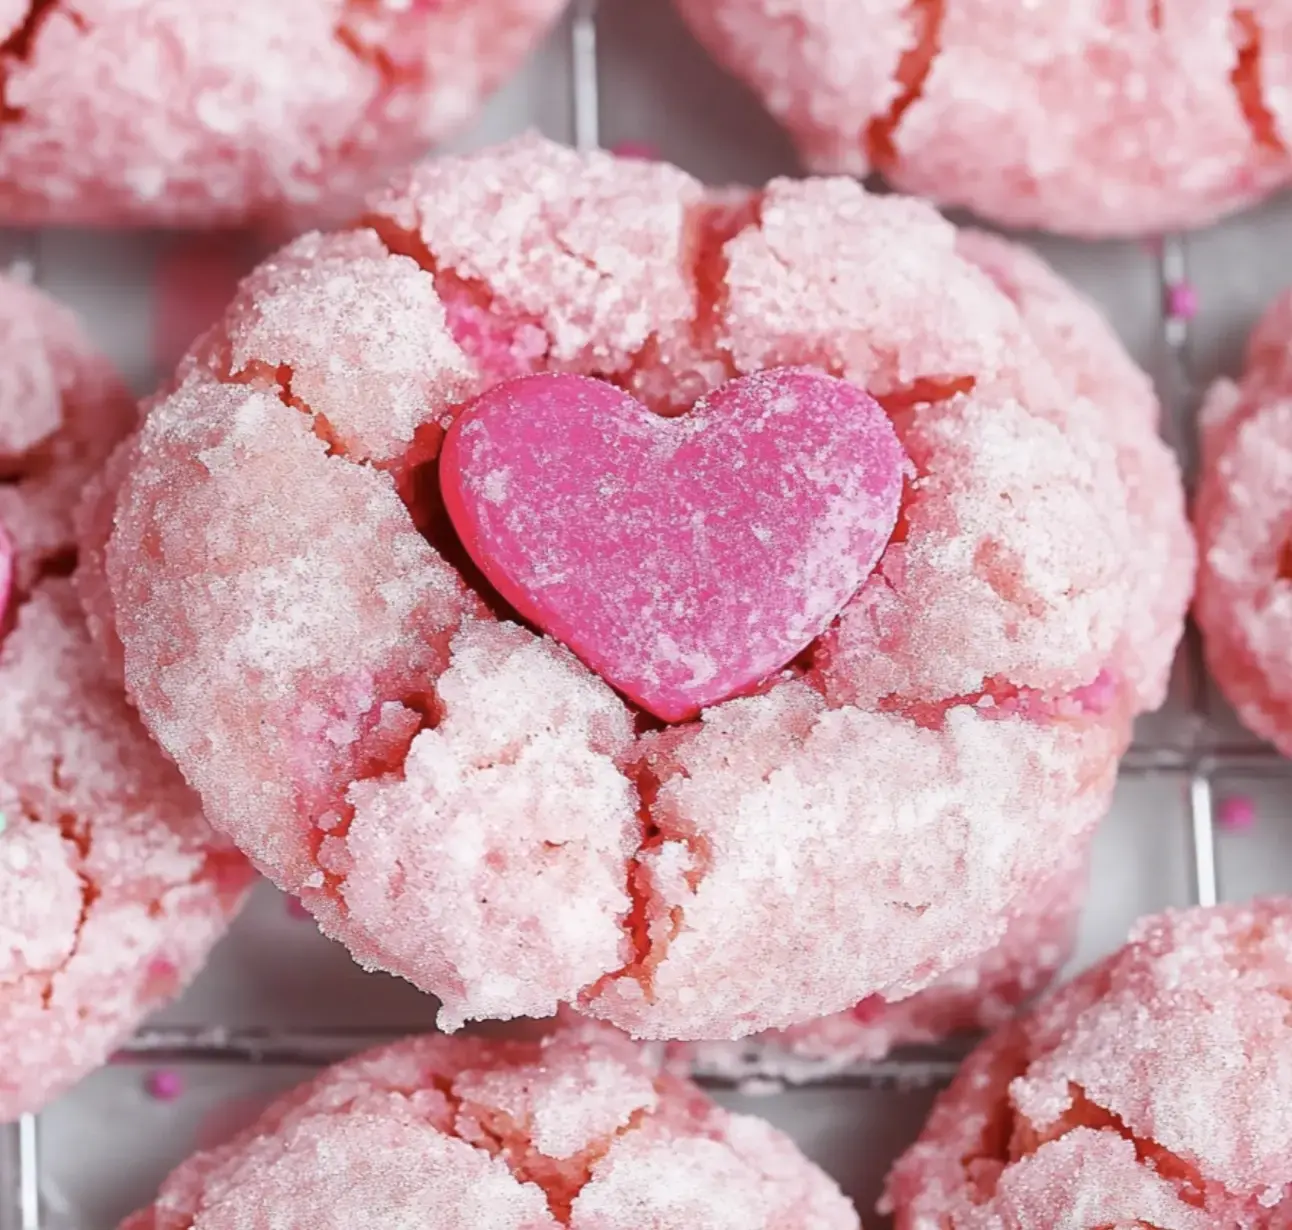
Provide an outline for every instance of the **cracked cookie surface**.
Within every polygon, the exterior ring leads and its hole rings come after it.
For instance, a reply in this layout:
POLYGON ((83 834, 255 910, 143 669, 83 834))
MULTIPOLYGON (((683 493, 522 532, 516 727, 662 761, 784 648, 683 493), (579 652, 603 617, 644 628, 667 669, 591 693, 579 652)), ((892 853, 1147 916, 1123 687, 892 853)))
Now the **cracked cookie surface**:
POLYGON ((491 90, 519 64, 563 9, 565 0, 125 0, 13 0, 0 6, 0 215, 8 225, 138 225, 203 228, 263 225, 296 229, 304 222, 344 216, 390 171, 414 159, 468 119, 491 90))
POLYGON ((1058 1225, 1084 1230, 1135 1225, 1167 1230, 1279 1230, 1292 1212, 1289 1160, 1292 1156, 1292 1020, 1292 901, 1274 897, 1245 905, 1172 912, 1138 923, 1126 946, 983 1043, 967 1060, 952 1086, 940 1097, 919 1141, 900 1159, 889 1178, 887 1196, 899 1230, 1045 1230, 1058 1225))
POLYGON ((177 995, 223 933, 251 877, 244 860, 205 826, 196 797, 150 740, 92 643, 68 573, 76 561, 70 512, 88 476, 135 419, 132 400, 106 362, 96 356, 70 315, 30 287, 5 280, 0 286, 0 522, 13 553, 13 587, 0 612, 0 1005, 0 1048, 9 1060, 0 1074, 0 1122, 36 1109, 108 1058, 111 1050, 146 1014, 177 995))
MULTIPOLYGON (((1179 613, 1143 632, 1135 517, 1110 414, 1051 361, 1011 297, 958 250, 959 234, 922 203, 868 195, 849 181, 777 182, 756 195, 710 194, 678 170, 524 140, 482 154, 423 165, 378 196, 355 228, 299 239, 250 276, 223 320, 197 345, 112 470, 122 485, 87 516, 88 606, 151 730, 202 794, 209 816, 363 962, 399 973, 442 999, 443 1020, 552 1014, 564 1003, 651 1038, 732 1038, 845 1009, 873 995, 901 999, 992 948, 1032 892, 1067 866, 1104 807, 1130 718, 1161 686, 1143 646, 1178 634, 1179 613), (510 621, 447 529, 433 463, 454 409, 500 380, 538 370, 572 371, 614 382, 666 415, 733 376, 786 365, 807 365, 856 382, 884 405, 916 466, 893 543, 835 625, 762 694, 714 706, 698 721, 659 730, 561 647, 510 621)), ((1136 419, 1151 441, 1152 405, 1136 419)))
POLYGON ((610 1029, 586 1025, 558 1032, 541 1043, 498 1043, 438 1037, 411 1039, 343 1063, 272 1105, 253 1126, 230 1143, 190 1159, 164 1182, 157 1204, 127 1220, 121 1230, 224 1230, 254 1224, 324 1227, 412 1224, 431 1230, 719 1230, 859 1230, 856 1212, 831 1180, 800 1154, 789 1139, 757 1118, 725 1112, 689 1083, 662 1073, 634 1045, 610 1029))
POLYGON ((754 88, 795 137, 811 170, 862 176, 878 170, 896 187, 1007 225, 1095 236, 1157 232, 1199 226, 1256 201, 1292 180, 1292 110, 1288 103, 1292 47, 1292 7, 1284 0, 1137 1, 1103 6, 1065 0, 1023 5, 1006 0, 675 0, 690 26, 715 56, 754 88))

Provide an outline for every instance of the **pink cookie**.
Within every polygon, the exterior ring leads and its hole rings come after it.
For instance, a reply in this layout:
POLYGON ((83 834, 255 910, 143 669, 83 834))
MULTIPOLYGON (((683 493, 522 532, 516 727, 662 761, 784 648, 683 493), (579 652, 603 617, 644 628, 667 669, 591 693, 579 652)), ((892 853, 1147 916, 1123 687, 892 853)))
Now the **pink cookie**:
POLYGON ((441 997, 446 1027, 470 1018, 550 1015, 566 1002, 644 1037, 732 1038, 914 993, 996 946, 1035 892, 1069 865, 1104 808, 1131 715, 1152 691, 1130 649, 1141 617, 1138 531, 1109 418, 1123 407, 1092 403, 999 287, 957 252, 957 232, 921 202, 868 195, 851 181, 777 182, 752 198, 714 197, 676 168, 524 140, 478 155, 423 165, 374 202, 365 225, 299 240, 254 273, 112 469, 121 491, 103 490, 88 512, 89 603, 149 727, 201 793, 209 815, 366 964, 397 972, 441 997), (864 389, 883 406, 917 472, 878 567, 822 637, 754 696, 712 705, 699 720, 657 729, 561 646, 511 622, 450 531, 438 488, 438 447, 458 408, 506 379, 552 370, 610 381, 661 413, 679 413, 728 380, 786 366, 816 368, 864 389))
MULTIPOLYGON (((1159 407, 1149 378, 1133 364, 1100 314, 1028 249, 981 232, 960 233, 957 250, 985 271, 1018 307, 1033 337, 1073 392, 1088 398, 1105 411, 1104 431, 1115 442, 1134 529, 1136 594, 1116 670, 1133 684, 1139 705, 1151 709, 1163 701, 1193 582, 1195 553, 1185 514, 1183 487, 1175 457, 1156 434, 1159 407)), ((1014 917, 1000 945, 912 997, 892 1004, 876 996, 845 1012, 751 1040, 749 1045, 701 1044, 692 1049, 707 1066, 738 1076, 769 1076, 797 1082, 816 1079, 856 1062, 880 1058, 897 1045, 935 1042, 955 1032, 997 1027, 1024 1001, 1044 988, 1070 954, 1086 886, 1085 858, 1081 856, 1032 897, 1029 907, 1014 917)))
POLYGON ((1200 563, 1195 614, 1203 632, 1206 656, 1212 673, 1245 725, 1292 756, 1292 296, 1289 292, 1272 306, 1249 340, 1246 372, 1240 385, 1223 379, 1211 389, 1202 413, 1203 461, 1195 507, 1200 563))
POLYGON ((1169 913, 1138 923, 1127 946, 978 1047, 938 1102, 918 1142, 900 1159, 889 1178, 885 1205, 896 1214, 896 1230, 1099 1230, 1146 1225, 1162 1230, 1283 1230, 1292 1214, 1292 900, 1273 898, 1247 905, 1169 913))
POLYGON ((673 1043, 670 1057, 734 1081, 770 1079, 796 1085, 819 1081, 859 1063, 880 1060, 897 1047, 938 1043, 954 1035, 997 1028, 1010 1019, 1018 1007, 1044 989, 1071 955, 1088 884, 1085 858, 1036 890, 1030 902, 1013 917, 1000 944, 977 959, 945 975, 925 990, 892 1004, 877 996, 841 1013, 778 1031, 769 1031, 742 1042, 673 1043))
POLYGON ((494 86, 515 68, 565 7, 565 0, 81 0, 29 0, 0 5, 0 78, 3 82, 4 140, 0 147, 0 221, 7 225, 156 225, 200 228, 290 224, 301 219, 345 216, 368 189, 467 120, 494 86))
POLYGON ((1282 0, 1263 0, 1236 6, 1226 0, 1182 4, 1148 0, 1112 5, 991 0, 675 0, 694 32, 716 57, 753 87, 794 136, 812 170, 864 176, 879 170, 896 186, 1005 224, 1093 236, 1157 232, 1203 225, 1292 181, 1292 9, 1282 0))
POLYGON ((95 651, 66 573, 75 561, 69 511, 88 475, 134 418, 130 396, 64 310, 25 285, 4 280, 0 292, 0 519, 14 583, 0 609, 0 1012, 0 1122, 38 1108, 105 1060, 118 1042, 150 1011, 171 999, 193 974, 230 919, 250 875, 242 858, 219 844, 201 819, 198 801, 150 741, 95 651))
POLYGON ((190 1158, 164 1182, 157 1204, 127 1220, 120 1230, 230 1230, 251 1226, 414 1226, 435 1230, 859 1230, 858 1216, 834 1183, 798 1152, 791 1140, 758 1119, 721 1110, 690 1083, 665 1074, 629 1041, 607 1029, 586 1025, 531 1044, 430 1037, 411 1039, 342 1063, 273 1104, 255 1124, 228 1144, 190 1158))

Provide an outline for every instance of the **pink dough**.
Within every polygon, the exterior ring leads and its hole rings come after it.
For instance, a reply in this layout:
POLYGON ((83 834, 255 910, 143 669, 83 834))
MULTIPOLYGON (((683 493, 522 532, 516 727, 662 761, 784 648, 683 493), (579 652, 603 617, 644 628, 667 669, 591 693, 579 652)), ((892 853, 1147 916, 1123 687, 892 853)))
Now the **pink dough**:
POLYGON ((890 1173, 884 1211, 895 1211, 895 1230, 1046 1230, 1059 1226, 1111 1228, 1150 1226, 1163 1230, 1283 1230, 1292 1215, 1292 985, 1292 900, 1274 897, 1246 905, 1168 913, 1137 924, 1127 946, 978 1047, 936 1105, 921 1136, 890 1173))
POLYGON ((64 310, 20 282, 2 281, 0 293, 0 536, 14 551, 14 586, 0 610, 0 1012, 0 1123, 40 1107, 98 1065, 147 1013, 167 1002, 185 985, 228 924, 251 874, 240 856, 217 839, 201 818, 198 800, 152 743, 94 650, 67 573, 75 559, 69 511, 88 475, 130 423, 134 413, 129 395, 64 310))
POLYGON ((155 1205, 127 1220, 120 1230, 233 1230, 253 1226, 343 1227, 415 1225, 422 1230, 822 1230, 859 1230, 858 1216, 834 1183, 798 1152, 791 1140, 760 1120, 722 1110, 690 1083, 665 1074, 630 1042, 608 1029, 585 1025, 533 1043, 498 1043, 438 1037, 410 1039, 340 1064, 279 1100, 233 1142, 190 1158, 165 1181, 155 1205))
POLYGON ((0 5, 0 126, 0 221, 8 225, 156 225, 201 228, 292 224, 302 219, 345 216, 369 188, 467 120, 490 91, 518 65, 564 8, 563 0, 30 0, 0 5))
POLYGON ((1246 373, 1239 385, 1224 379, 1212 387, 1203 410, 1203 460, 1194 518, 1201 552, 1195 615, 1202 630, 1209 669, 1246 726, 1292 756, 1292 526, 1292 296, 1289 292, 1274 303, 1249 339, 1246 373))
POLYGON ((674 0, 696 35, 724 65, 748 82, 795 138, 811 170, 860 176, 879 170, 896 186, 1001 223, 1092 236, 1155 232, 1204 225, 1292 181, 1292 10, 1284 0, 1201 0, 1188 4, 1135 0, 1113 5, 979 0, 674 0))
POLYGON ((541 375, 502 383, 475 401, 458 416, 441 452, 439 475, 445 504, 462 544, 491 583, 515 610, 569 648, 631 701, 666 721, 677 722, 763 682, 810 645, 869 576, 892 535, 908 464, 884 411, 853 384, 806 369, 786 368, 725 383, 681 419, 664 419, 609 383, 571 375, 541 375))
POLYGON ((957 252, 957 232, 924 203, 869 195, 851 181, 776 182, 754 197, 716 196, 668 165, 579 154, 529 138, 475 156, 429 162, 392 186, 354 229, 300 239, 250 276, 222 321, 193 351, 110 476, 87 508, 87 595, 149 728, 199 791, 213 820, 366 964, 397 972, 441 998, 446 1028, 472 1018, 552 1015, 563 1003, 649 1038, 732 1038, 914 993, 996 947, 1039 889, 1071 864, 1104 808, 1132 715, 1148 693, 1131 649, 1141 617, 1138 532, 1109 419, 1122 408, 1090 401, 1001 289, 957 252), (732 378, 795 365, 816 368, 864 389, 885 408, 914 467, 892 544, 835 624, 760 694, 710 707, 699 720, 657 729, 560 645, 512 622, 448 528, 434 463, 456 409, 502 380, 549 370, 609 380, 657 411, 676 414, 732 378))

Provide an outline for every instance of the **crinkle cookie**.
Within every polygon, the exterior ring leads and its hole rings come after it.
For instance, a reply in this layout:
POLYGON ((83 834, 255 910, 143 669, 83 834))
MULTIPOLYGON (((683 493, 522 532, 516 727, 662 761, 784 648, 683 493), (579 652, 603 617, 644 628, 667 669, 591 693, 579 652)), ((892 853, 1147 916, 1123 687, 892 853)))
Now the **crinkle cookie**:
POLYGON ((70 511, 87 476, 134 420, 131 397, 67 312, 29 287, 11 280, 0 282, 0 697, 0 1054, 0 1122, 35 1110, 106 1060, 112 1049, 147 1013, 172 998, 196 970, 234 912, 251 874, 241 856, 218 841, 201 818, 198 800, 149 739, 91 642, 67 573, 75 561, 70 511))
POLYGON ((143 225, 203 228, 268 225, 347 215, 370 189, 466 120, 495 85, 512 71, 565 7, 563 0, 45 0, 0 2, 0 76, 4 135, 0 145, 0 224, 143 225))
POLYGON ((886 1200, 898 1230, 1083 1230, 1151 1226, 1159 1230, 1281 1230, 1292 1213, 1292 901, 1273 897, 1253 904, 1169 913, 1138 923, 1125 947, 978 1047, 938 1102, 918 1142, 900 1159, 889 1178, 886 1200))
POLYGON ((1202 630, 1209 669, 1244 723, 1287 755, 1292 753, 1292 294, 1285 294, 1271 307, 1249 340, 1246 371, 1239 385, 1224 379, 1211 388, 1202 412, 1202 466, 1194 509, 1201 561, 1194 613, 1202 630))
MULTIPOLYGON (((1155 433, 1160 411, 1149 378, 1133 364, 1101 315, 1028 249, 980 232, 964 231, 958 239, 957 250, 985 271, 1018 307, 1035 341, 1074 393, 1089 399, 1105 412, 1104 431, 1117 445, 1119 468, 1126 486, 1136 554, 1136 593, 1118 670, 1134 684, 1138 704, 1149 709, 1164 701, 1171 665, 1192 587, 1195 553, 1185 514, 1183 487, 1175 457, 1155 433)), ((1086 853, 1075 849, 1073 862, 1032 895, 1030 906, 1013 917, 1001 944, 907 999, 892 1004, 877 995, 844 1012, 755 1038, 747 1044, 704 1043, 678 1049, 693 1054, 707 1069, 739 1077, 768 1076, 793 1082, 815 1080, 856 1062, 879 1059, 895 1046, 934 1042, 956 1032, 994 1028, 1004 1023, 1020 1004, 1042 990, 1070 955, 1087 885, 1086 853)))
POLYGON ((563 1002, 645 1037, 728 1039, 914 993, 996 946, 1037 889, 1066 867, 1103 811, 1132 713, 1161 690, 1152 655, 1180 618, 1144 617, 1143 512, 1123 473, 1130 455, 1150 454, 1151 404, 1131 451, 1108 426, 1114 408, 1093 402, 1002 289, 959 251, 957 232, 924 203, 869 195, 851 181, 777 182, 747 199, 711 195, 680 170, 524 140, 479 155, 425 164, 394 184, 352 229, 302 237, 250 276, 224 318, 195 349, 112 471, 122 485, 89 506, 87 600, 149 728, 200 792, 210 817, 364 963, 398 973, 440 997, 447 1028, 472 1018, 552 1015, 563 1002), (671 726, 647 719, 560 645, 510 620, 451 530, 437 467, 446 426, 479 396, 543 371, 596 379, 669 416, 734 380, 787 369, 866 392, 882 405, 911 463, 895 530, 875 570, 819 638, 758 689, 671 726))
POLYGON ((222 1147, 194 1155, 165 1181, 156 1204, 126 1221, 121 1230, 225 1230, 254 1225, 315 1227, 415 1225, 433 1230, 859 1230, 857 1214, 833 1182, 798 1152, 790 1140, 759 1119, 722 1110, 690 1083, 662 1073, 632 1043, 608 1029, 585 1025, 536 1043, 502 1043, 431 1036, 411 1039, 340 1064, 273 1104, 252 1127, 222 1147))
POLYGON ((1205 225, 1292 180, 1292 8, 1285 0, 1165 2, 1150 0, 1104 5, 1058 0, 1026 4, 1003 0, 675 0, 694 32, 720 61, 751 85, 796 140, 811 170, 863 176, 877 170, 896 186, 1003 224, 1093 236, 1156 232, 1205 225))

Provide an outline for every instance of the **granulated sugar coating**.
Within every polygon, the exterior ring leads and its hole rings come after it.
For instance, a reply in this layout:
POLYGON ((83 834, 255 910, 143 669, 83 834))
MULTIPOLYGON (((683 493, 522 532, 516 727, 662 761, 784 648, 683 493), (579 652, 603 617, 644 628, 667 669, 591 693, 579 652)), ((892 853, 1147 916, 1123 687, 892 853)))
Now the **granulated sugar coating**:
POLYGON ((1128 623, 1114 669, 1132 684, 1140 707, 1153 710, 1165 701, 1176 646, 1182 634, 1183 616, 1193 592, 1197 554, 1186 514, 1184 489, 1176 456, 1158 435, 1160 408, 1150 379, 1129 357, 1101 313, 1028 248, 979 231, 964 231, 957 250, 984 271, 1017 306, 1029 331, 1068 388, 1103 411, 1103 430, 1115 447, 1132 527, 1134 591, 1128 623))
MULTIPOLYGON (((1085 398, 1005 293, 957 251, 957 232, 924 203, 869 195, 851 181, 776 182, 754 197, 716 196, 668 165, 573 153, 534 138, 417 168, 373 202, 365 225, 296 242, 250 276, 222 322, 197 346, 112 472, 125 481, 90 505, 87 592, 102 642, 117 646, 130 693, 219 826, 365 963, 397 972, 440 997, 447 1028, 474 1017, 548 1016, 565 1002, 644 1037, 728 1039, 914 993, 994 948, 1037 890, 1069 865, 1105 806, 1131 715, 1154 690, 1134 657, 1143 580, 1112 408, 1085 398), (892 543, 836 624, 757 695, 716 705, 696 721, 657 730, 564 648, 508 621, 447 528, 434 465, 447 423, 472 395, 513 377, 551 370, 611 381, 660 413, 678 413, 730 379, 782 367, 812 367, 863 388, 885 408, 913 465, 892 543)), ((1127 408, 1150 431, 1151 408, 1127 408)))
POLYGON ((856 1212, 831 1180, 798 1152, 791 1140, 760 1120, 723 1111, 690 1083, 665 1074, 628 1040, 603 1027, 585 1025, 533 1043, 498 1043, 437 1037, 411 1039, 340 1064, 281 1099, 230 1143, 190 1158, 165 1181, 155 1206, 128 1219, 120 1230, 228 1230, 255 1225, 317 1227, 414 1225, 425 1230, 844 1230, 860 1230, 856 1212))
POLYGON ((1202 412, 1202 468, 1194 510, 1201 558, 1194 614, 1203 630, 1208 667, 1245 725, 1292 756, 1292 320, 1292 296, 1289 292, 1272 306, 1249 340, 1246 371, 1240 385, 1224 379, 1211 388, 1202 412))
POLYGON ((1138 923, 1127 946, 978 1047, 937 1103, 919 1141, 901 1158, 889 1177, 887 1196, 898 1230, 1048 1230, 1055 1226, 1106 1227, 1152 1226, 1160 1230, 1282 1230, 1292 1211, 1292 901, 1269 899, 1247 904, 1166 914, 1138 923))
POLYGON ((1204 225, 1292 181, 1292 7, 1283 0, 1200 0, 1187 4, 1140 0, 1110 5, 1008 0, 675 0, 694 32, 719 60, 749 83, 795 138, 812 171, 863 176, 878 170, 898 187, 1005 224, 1093 236, 1159 232, 1204 225))
POLYGON ((0 145, 0 218, 6 225, 153 225, 206 228, 262 223, 274 226, 351 213, 365 192, 470 117, 486 94, 517 66, 565 6, 563 0, 77 0, 18 0, 0 5, 0 84, 4 138, 0 145))
POLYGON ((896 1047, 937 1043, 953 1035, 997 1028, 1010 1019, 1018 1007, 1044 989, 1071 955, 1088 882, 1085 856, 1032 894, 1032 899, 1013 916, 1001 942, 977 959, 945 975, 925 990, 892 1004, 876 996, 846 1011, 779 1031, 769 1031, 742 1042, 672 1043, 670 1057, 737 1081, 770 1079, 796 1085, 818 1081, 857 1063, 880 1060, 896 1047))
POLYGON ((129 396, 65 311, 29 288, 6 280, 0 289, 0 537, 8 543, 14 583, 0 609, 0 1010, 0 1123, 33 1111, 99 1065, 145 1015, 177 994, 224 931, 251 873, 238 853, 224 848, 201 819, 198 800, 151 742, 94 649, 66 572, 75 560, 69 511, 87 476, 134 417, 129 396))

